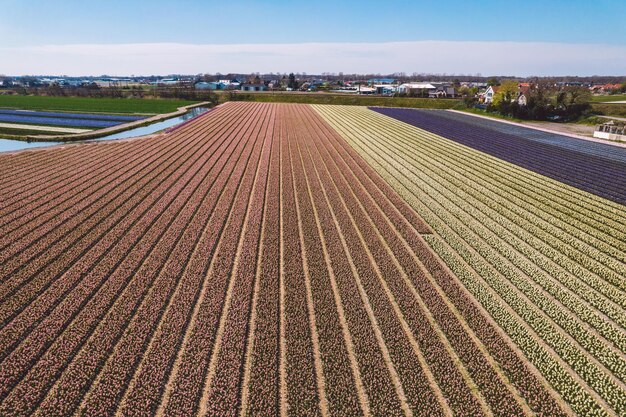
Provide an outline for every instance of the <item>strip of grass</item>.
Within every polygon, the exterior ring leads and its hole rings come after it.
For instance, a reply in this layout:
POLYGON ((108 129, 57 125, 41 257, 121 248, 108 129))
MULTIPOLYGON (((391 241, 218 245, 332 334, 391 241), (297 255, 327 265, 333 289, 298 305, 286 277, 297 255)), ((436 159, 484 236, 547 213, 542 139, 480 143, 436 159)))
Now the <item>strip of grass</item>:
POLYGON ((594 113, 608 116, 621 117, 626 117, 626 104, 620 104, 592 103, 592 109, 594 113))
POLYGON ((11 95, 0 95, 0 108, 6 108, 30 110, 45 110, 105 113, 129 113, 156 114, 167 113, 175 111, 180 107, 190 105, 196 101, 178 100, 154 99, 135 99, 121 98, 117 99, 107 98, 63 97, 33 96, 11 95))
MULTIPOLYGON (((297 93, 237 93, 234 99, 238 101, 246 101, 280 103, 330 104, 335 105, 380 106, 387 107, 400 107, 421 108, 444 109, 453 108, 459 104, 460 100, 449 99, 410 98, 402 97, 384 97, 378 96, 356 95, 327 94, 321 93, 305 94, 297 93)), ((227 94, 220 94, 220 101, 227 101, 229 97, 227 94)))
POLYGON ((484 116, 496 119, 522 123, 524 122, 524 120, 516 118, 503 115, 493 112, 488 112, 484 110, 476 108, 469 108, 462 106, 458 106, 460 107, 454 109, 464 112, 484 116))
POLYGON ((605 102, 622 101, 626 101, 626 94, 616 94, 614 95, 602 95, 592 96, 591 101, 594 102, 605 102))
MULTIPOLYGON (((626 104, 615 104, 595 103, 591 103, 593 114, 581 119, 574 123, 589 124, 600 124, 602 119, 598 119, 594 114, 617 117, 626 117, 626 104)), ((488 112, 484 110, 473 108, 467 108, 463 106, 458 106, 453 109, 465 112, 477 114, 493 118, 523 123, 533 120, 524 120, 498 114, 494 112, 488 112)))

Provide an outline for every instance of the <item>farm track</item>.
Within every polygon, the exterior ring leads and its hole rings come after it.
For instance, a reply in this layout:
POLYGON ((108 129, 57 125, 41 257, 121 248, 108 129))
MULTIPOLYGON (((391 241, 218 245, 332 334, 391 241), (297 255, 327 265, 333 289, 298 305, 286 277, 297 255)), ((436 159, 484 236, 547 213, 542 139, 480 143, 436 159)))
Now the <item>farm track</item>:
MULTIPOLYGON (((515 230, 520 214, 538 207, 508 204, 516 209, 518 217, 504 217, 494 210, 491 219, 483 215, 488 212, 489 200, 473 200, 483 192, 490 197, 500 184, 498 167, 507 165, 483 155, 407 125, 361 109, 317 107, 318 111, 363 155, 426 220, 435 231, 435 235, 425 237, 463 283, 507 332, 541 372, 557 389, 577 412, 584 414, 622 413, 623 381, 623 305, 596 298, 603 292, 617 303, 622 292, 609 284, 610 274, 606 269, 602 278, 600 269, 587 269, 591 264, 573 256, 572 252, 550 240, 543 243, 543 248, 551 250, 539 256, 530 251, 526 242, 537 242, 547 237, 531 227, 515 230), (507 315, 494 309, 497 303, 509 304, 507 315), (535 336, 525 340, 520 339, 521 333, 536 330, 535 336), (575 383, 567 386, 562 383, 567 372, 575 383), (547 260, 556 258, 554 262, 565 269, 560 270, 547 260), (600 292, 590 293, 588 284, 596 287, 600 292), (546 367, 548 359, 561 365, 546 367), (513 325, 511 314, 516 315, 518 324, 513 325), (539 353, 544 342, 547 351, 539 353), (484 159, 483 165, 476 164, 479 159, 484 159), (463 184, 463 178, 474 179, 463 184)), ((620 271, 620 263, 612 263, 610 253, 600 252, 603 263, 613 265, 620 271)), ((508 181, 509 189, 519 184, 518 175, 508 181)), ((584 201, 572 206, 584 213, 584 201)), ((537 176, 537 183, 552 181, 537 176)), ((589 200, 600 201, 597 197, 585 196, 589 200)), ((555 215, 548 211, 543 218, 555 215)), ((624 211, 617 210, 616 214, 621 217, 624 211)), ((496 191, 505 198, 507 193, 496 191)))
POLYGON ((155 137, 108 144, 89 144, 0 155, 0 415, 187 416, 305 415, 310 416, 619 415, 626 372, 626 325, 622 282, 625 213, 611 202, 605 222, 592 219, 603 200, 574 190, 553 196, 560 184, 526 172, 510 173, 511 166, 365 109, 287 104, 231 102, 174 130, 155 137), (536 194, 526 192, 536 182, 536 194))

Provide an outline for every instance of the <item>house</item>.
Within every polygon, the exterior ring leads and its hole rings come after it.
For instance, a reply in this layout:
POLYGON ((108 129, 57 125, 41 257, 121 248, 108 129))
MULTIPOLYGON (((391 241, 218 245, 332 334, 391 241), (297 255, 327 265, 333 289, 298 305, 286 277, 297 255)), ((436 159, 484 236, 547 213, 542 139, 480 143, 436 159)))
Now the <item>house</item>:
POLYGON ((134 82, 130 79, 112 78, 101 78, 93 81, 93 83, 102 88, 118 87, 119 88, 124 87, 128 87, 137 85, 139 84, 134 82))
POLYGON ((532 90, 532 84, 530 83, 519 83, 518 86, 518 95, 516 99, 516 100, 520 106, 526 106, 532 90))
POLYGON ((498 86, 489 86, 485 92, 483 96, 484 98, 484 103, 488 104, 493 102, 493 100, 499 88, 498 86))
POLYGON ((439 98, 454 97, 456 96, 456 92, 455 88, 448 85, 444 83, 432 83, 434 89, 428 91, 429 98, 439 98))
POLYGON ((600 86, 600 92, 603 93, 608 94, 616 90, 618 90, 622 87, 621 86, 620 84, 612 84, 608 83, 610 84, 605 84, 600 86))
POLYGON ((357 95, 358 94, 362 94, 367 95, 376 94, 376 89, 372 87, 368 87, 360 85, 358 85, 357 95))
POLYGON ((248 83, 246 84, 241 84, 241 90, 244 91, 266 91, 269 89, 268 88, 265 84, 261 83, 257 84, 248 83))
POLYGON ((521 106, 526 106, 529 98, 528 94, 527 94, 520 92, 516 100, 517 100, 517 103, 521 106))
POLYGON ((601 125, 597 126, 592 137, 608 140, 613 140, 622 141, 626 140, 626 126, 622 123, 616 123, 612 120, 608 122, 601 125))

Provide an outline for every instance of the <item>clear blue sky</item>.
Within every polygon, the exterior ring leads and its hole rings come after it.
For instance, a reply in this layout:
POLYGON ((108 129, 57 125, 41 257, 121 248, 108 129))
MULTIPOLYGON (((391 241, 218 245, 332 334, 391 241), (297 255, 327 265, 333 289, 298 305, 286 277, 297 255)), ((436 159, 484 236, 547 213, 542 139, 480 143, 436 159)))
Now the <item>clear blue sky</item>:
POLYGON ((19 74, 118 75, 217 72, 381 72, 536 75, 626 75, 626 0, 389 0, 254 1, 170 0, 0 0, 0 73, 19 74))
POLYGON ((434 40, 524 41, 626 44, 626 0, 487 0, 341 1, 310 1, 304 2, 281 0, 270 1, 148 0, 0 0, 0 46, 13 46, 51 44, 178 42, 185 43, 289 43, 312 42, 372 42, 434 40))

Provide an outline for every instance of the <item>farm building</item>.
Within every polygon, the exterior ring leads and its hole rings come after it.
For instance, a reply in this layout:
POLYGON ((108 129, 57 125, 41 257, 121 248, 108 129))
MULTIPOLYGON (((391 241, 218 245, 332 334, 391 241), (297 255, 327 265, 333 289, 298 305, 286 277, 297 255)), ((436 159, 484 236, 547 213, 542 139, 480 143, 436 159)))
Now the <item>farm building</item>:
POLYGON ((226 86, 222 83, 220 82, 199 82, 195 84, 195 89, 200 90, 224 90, 226 86))
POLYGON ((241 90, 244 91, 268 91, 268 87, 264 84, 260 83, 258 84, 241 84, 241 90))
POLYGON ((410 82, 412 83, 407 83, 400 85, 397 89, 398 93, 404 94, 408 94, 412 92, 423 90, 427 91, 434 90, 436 87, 430 83, 424 82, 410 82))
POLYGON ((455 89, 447 84, 443 83, 427 82, 413 82, 400 85, 397 89, 397 93, 403 94, 428 93, 428 97, 432 98, 451 97, 455 97, 456 93, 455 89))
POLYGON ((397 90, 397 86, 386 84, 376 84, 373 86, 375 89, 377 94, 385 95, 389 95, 394 94, 397 90))
POLYGON ((235 79, 221 79, 217 82, 223 84, 225 89, 228 88, 236 88, 240 87, 241 83, 239 80, 235 79))
POLYGON ((175 78, 170 78, 166 79, 163 79, 156 81, 155 85, 174 85, 179 84, 179 80, 175 78))

